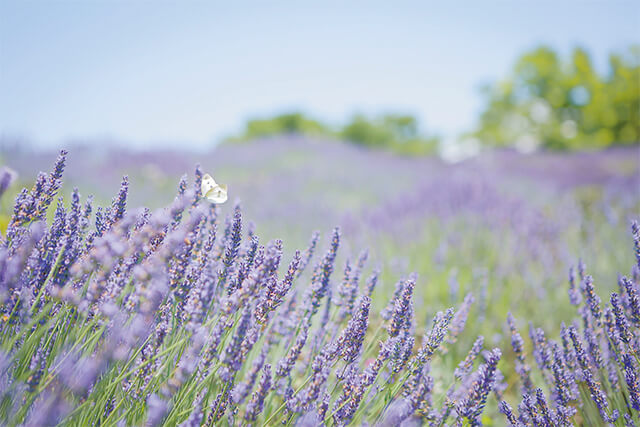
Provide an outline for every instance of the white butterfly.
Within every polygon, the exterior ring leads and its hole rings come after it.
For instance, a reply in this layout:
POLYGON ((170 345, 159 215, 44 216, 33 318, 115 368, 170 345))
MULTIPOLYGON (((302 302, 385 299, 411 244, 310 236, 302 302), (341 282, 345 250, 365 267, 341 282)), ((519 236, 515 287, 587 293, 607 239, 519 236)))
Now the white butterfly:
POLYGON ((202 178, 201 191, 203 196, 208 200, 213 203, 220 204, 225 202, 228 198, 227 193, 227 185, 221 185, 217 184, 212 176, 206 173, 202 178))

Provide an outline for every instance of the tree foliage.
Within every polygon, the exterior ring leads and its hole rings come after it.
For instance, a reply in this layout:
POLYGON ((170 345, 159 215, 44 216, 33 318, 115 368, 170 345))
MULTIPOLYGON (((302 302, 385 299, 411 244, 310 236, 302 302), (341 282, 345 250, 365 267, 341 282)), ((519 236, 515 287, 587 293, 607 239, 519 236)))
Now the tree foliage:
POLYGON ((479 127, 473 134, 485 144, 496 146, 515 146, 524 150, 532 150, 540 147, 565 150, 606 147, 615 144, 635 144, 640 140, 640 46, 633 46, 624 54, 611 54, 609 58, 609 71, 601 75, 594 67, 588 52, 581 48, 575 48, 568 58, 562 58, 550 47, 540 47, 521 56, 508 77, 483 89, 486 100, 486 106, 480 117, 479 127))
POLYGON ((393 114, 386 114, 375 117, 368 117, 361 114, 354 115, 343 127, 333 127, 308 117, 301 113, 297 112, 278 115, 272 118, 254 119, 248 121, 243 132, 239 135, 228 139, 228 141, 246 141, 254 139, 287 134, 296 134, 308 136, 318 136, 332 138, 339 138, 352 143, 370 148, 377 148, 390 150, 398 153, 412 155, 434 153, 438 146, 439 140, 436 136, 427 137, 422 134, 417 119, 411 115, 393 114))
POLYGON ((330 129, 326 126, 318 121, 307 117, 298 112, 282 114, 271 118, 250 119, 246 124, 244 132, 240 135, 227 139, 230 141, 243 141, 285 134, 319 135, 321 136, 331 133, 330 129))

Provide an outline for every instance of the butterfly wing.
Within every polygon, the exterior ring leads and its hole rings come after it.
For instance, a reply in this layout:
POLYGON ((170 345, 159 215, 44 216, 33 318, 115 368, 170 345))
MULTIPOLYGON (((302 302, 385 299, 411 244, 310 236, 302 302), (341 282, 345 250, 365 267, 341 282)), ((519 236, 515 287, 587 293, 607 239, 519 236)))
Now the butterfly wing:
POLYGON ((208 174, 204 174, 202 178, 201 190, 203 197, 204 197, 211 202, 216 204, 223 203, 227 200, 227 186, 217 184, 212 176, 208 174))
POLYGON ((207 197, 207 194, 213 189, 217 186, 217 184, 211 175, 207 174, 206 174, 202 176, 201 191, 203 195, 203 196, 207 197))

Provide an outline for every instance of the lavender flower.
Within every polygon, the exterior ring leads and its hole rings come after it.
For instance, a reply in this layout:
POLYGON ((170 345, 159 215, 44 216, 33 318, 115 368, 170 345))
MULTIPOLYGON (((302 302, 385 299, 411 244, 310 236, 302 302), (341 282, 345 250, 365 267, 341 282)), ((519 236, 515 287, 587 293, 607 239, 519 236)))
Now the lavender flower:
POLYGON ((253 422, 262 411, 266 394, 268 393, 271 387, 271 365, 265 364, 263 369, 263 373, 257 391, 253 395, 251 400, 248 404, 244 418, 247 422, 253 422))
POLYGON ((632 238, 633 236, 635 254, 638 268, 640 268, 640 226, 637 221, 633 220, 631 224, 632 238))
POLYGON ((469 313, 471 306, 474 301, 474 296, 470 293, 465 296, 465 297, 460 307, 453 318, 449 330, 449 334, 447 340, 448 343, 452 344, 456 342, 457 338, 462 332, 466 323, 469 313))
POLYGON ((637 289, 630 280, 625 277, 622 277, 621 280, 623 284, 626 291, 631 311, 631 319, 636 326, 640 324, 640 298, 639 293, 637 289))
POLYGON ((608 409, 609 405, 607 401, 606 396, 602 390, 601 385, 594 378, 581 342, 578 337, 576 329, 572 326, 568 330, 576 352, 576 356, 580 366, 585 383, 586 382, 593 400, 596 404, 604 421, 607 422, 614 422, 617 417, 615 411, 609 416, 608 409))
POLYGON ((581 296, 576 284, 577 279, 576 276, 576 272, 572 266, 569 270, 569 299, 571 304, 578 306, 581 301, 581 296))
POLYGON ((593 280, 591 276, 585 276, 583 282, 583 291, 591 313, 596 320, 596 322, 599 322, 602 316, 601 301, 599 297, 595 292, 593 284, 593 280))
POLYGON ((544 394, 540 388, 536 388, 536 401, 538 404, 538 408, 540 408, 540 413, 545 424, 545 425, 550 426, 556 425, 555 419, 551 416, 551 412, 549 409, 549 405, 547 405, 547 400, 544 396, 544 394))
POLYGON ((4 193, 14 180, 16 174, 10 169, 4 166, 0 171, 0 199, 4 193))
POLYGON ((459 404, 459 412, 463 417, 467 418, 472 426, 481 425, 480 418, 489 394, 493 388, 496 376, 497 364, 501 357, 501 353, 499 349, 493 349, 484 364, 479 368, 477 378, 472 385, 466 398, 459 404))
POLYGON ((499 408, 500 412, 504 414, 512 427, 519 427, 523 424, 517 420, 512 411, 512 409, 509 404, 505 401, 500 401, 499 408))
POLYGON ((329 288, 329 281, 334 267, 334 263, 340 242, 340 232, 338 228, 334 229, 330 250, 325 255, 320 264, 316 266, 312 279, 312 283, 308 293, 309 309, 311 315, 316 314, 319 307, 321 299, 325 296, 329 288))
POLYGON ((297 273, 297 278, 301 275, 310 262, 314 254, 320 235, 319 231, 314 231, 310 240, 308 248, 304 251, 304 255, 302 256, 300 264, 297 273))
POLYGON ((630 326, 628 320, 621 307, 620 302, 616 293, 612 293, 610 301, 612 306, 615 317, 615 321, 618 332, 621 340, 626 343, 629 344, 632 338, 630 331, 630 326))
POLYGON ((360 305, 357 311, 349 322, 347 326, 338 339, 338 347, 341 348, 340 353, 341 357, 349 364, 355 361, 359 355, 363 344, 368 324, 369 312, 371 301, 369 297, 363 296, 360 301, 360 305))
POLYGON ((632 408, 640 412, 640 386, 638 380, 636 368, 633 360, 630 355, 625 353, 623 356, 624 372, 625 380, 627 384, 632 408))
POLYGON ((455 368, 454 374, 455 378, 459 379, 459 380, 468 375, 472 368, 476 358, 482 349, 484 341, 484 336, 479 336, 474 343, 471 349, 463 361, 462 360, 456 369, 455 368))
POLYGON ((402 293, 395 299, 394 310, 390 322, 387 329, 389 336, 393 337, 397 336, 400 331, 410 319, 409 312, 416 280, 412 277, 407 280, 402 287, 402 293))
POLYGON ((279 361, 276 370, 276 377, 284 377, 288 376, 292 369, 302 350, 306 342, 308 334, 308 324, 304 324, 300 332, 297 336, 294 344, 289 350, 284 358, 279 361))

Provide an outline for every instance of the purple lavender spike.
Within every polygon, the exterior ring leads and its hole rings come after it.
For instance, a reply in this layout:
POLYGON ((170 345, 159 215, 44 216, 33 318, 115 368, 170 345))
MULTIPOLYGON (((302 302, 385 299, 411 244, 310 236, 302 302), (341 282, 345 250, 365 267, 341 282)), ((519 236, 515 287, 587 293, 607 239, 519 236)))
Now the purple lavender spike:
POLYGON ((508 421, 512 427, 521 427, 523 424, 517 420, 513 413, 511 406, 505 401, 500 401, 499 407, 499 411, 505 415, 508 421))
POLYGON ((66 150, 61 150, 57 160, 52 171, 49 175, 47 184, 46 185, 46 191, 44 191, 38 201, 37 214, 37 218, 43 218, 46 211, 56 195, 62 184, 62 175, 65 167, 67 152, 66 150))
POLYGON ((407 280, 402 279, 396 282, 394 291, 388 305, 381 311, 380 316, 385 320, 390 320, 394 312, 395 305, 396 301, 400 298, 404 290, 407 280))
POLYGON ((629 344, 632 338, 630 330, 630 326, 627 318, 621 306, 620 301, 616 292, 611 294, 610 302, 614 312, 616 326, 621 340, 625 343, 629 344))
POLYGON ((195 207, 200 199, 203 197, 201 192, 203 172, 202 171, 200 165, 196 165, 195 172, 194 187, 193 194, 192 207, 195 207))
POLYGON ((489 394, 493 388, 496 377, 497 365, 501 357, 501 351, 496 348, 491 351, 485 363, 478 370, 478 374, 466 398, 459 404, 459 412, 463 417, 467 418, 472 426, 477 426, 481 425, 480 416, 483 411, 489 394))
POLYGON ((410 307, 413 295, 413 291, 415 286, 415 280, 412 276, 403 284, 401 293, 395 301, 392 317, 387 329, 390 337, 396 337, 410 318, 410 307))
POLYGON ((151 394, 147 400, 147 425, 153 426, 160 425, 162 421, 168 413, 169 407, 166 401, 155 394, 151 394))
POLYGON ((15 178, 16 174, 12 170, 7 167, 3 167, 0 170, 0 199, 10 185, 11 185, 15 178))
POLYGON ((202 423, 203 417, 203 413, 202 409, 203 403, 202 401, 205 393, 206 393, 206 387, 196 398, 193 404, 190 415, 184 422, 180 424, 180 427, 200 427, 202 423))
POLYGON ((395 339, 393 353, 391 357, 391 361, 392 371, 395 373, 399 373, 406 365, 412 354, 415 343, 415 337, 406 330, 405 328, 395 339))
POLYGON ((637 221, 633 220, 631 224, 632 238, 633 236, 635 254, 638 268, 640 268, 640 226, 637 221))
POLYGON ((598 339, 591 328, 587 327, 584 330, 584 334, 585 340, 587 344, 588 354, 593 362, 596 369, 601 369, 604 365, 604 361, 598 339))
POLYGON ((238 254, 240 248, 242 237, 242 215, 240 205, 236 205, 234 208, 233 222, 229 238, 226 243, 226 246, 223 261, 225 268, 228 269, 234 262, 238 254))
POLYGON ((533 391, 533 385, 530 376, 530 368, 526 362, 526 359, 524 351, 524 341, 519 333, 515 324, 515 320, 511 313, 508 313, 507 319, 511 334, 511 342, 513 350, 516 355, 516 371, 521 378, 523 390, 523 394, 531 394, 533 391))
POLYGON ((247 406, 244 418, 247 422, 254 422, 259 414, 262 412, 265 398, 271 387, 271 364, 264 364, 263 373, 257 390, 256 390, 247 406))
POLYGON ((640 325, 640 298, 638 289, 634 285, 628 278, 622 276, 621 280, 626 291, 631 311, 631 320, 636 326, 640 325))
POLYGON ((340 231, 337 227, 333 233, 331 246, 320 263, 316 267, 313 274, 311 287, 309 288, 306 300, 309 306, 308 310, 312 316, 318 311, 322 298, 327 294, 329 287, 329 280, 334 268, 334 263, 340 242, 340 231))
POLYGON ((298 271, 296 277, 298 277, 302 274, 305 269, 309 264, 312 258, 316 248, 320 235, 319 231, 314 231, 310 240, 309 246, 307 248, 304 252, 304 255, 302 256, 298 271))
POLYGON ((422 347, 419 353, 418 358, 422 360, 429 360, 434 353, 435 353, 442 343, 449 329, 454 313, 453 308, 448 308, 445 313, 438 312, 433 320, 433 325, 430 331, 426 336, 422 347))
POLYGON ((536 390, 536 401, 540 411, 543 420, 546 427, 552 427, 556 425, 555 421, 553 418, 548 405, 545 397, 542 390, 538 387, 536 390))
POLYGON ((615 411, 609 416, 608 409, 609 406, 605 395, 599 383, 594 378, 585 352, 579 338, 575 327, 571 326, 568 331, 576 352, 576 356, 580 366, 584 380, 589 388, 592 399, 595 402, 602 417, 605 422, 614 422, 617 417, 617 413, 615 411))
POLYGON ((305 323, 300 333, 296 336, 296 340, 294 345, 290 348, 285 357, 279 361, 276 370, 276 377, 284 377, 288 376, 291 371, 303 348, 306 342, 308 334, 308 324, 305 323))
POLYGON ((354 362, 359 356, 364 340, 368 324, 369 311, 371 302, 370 297, 362 296, 359 308, 352 318, 350 319, 346 328, 338 339, 338 345, 341 349, 340 354, 347 364, 354 362))
POLYGON ((596 294, 594 289, 593 280, 590 275, 585 276, 582 284, 587 304, 593 317, 596 319, 597 324, 599 324, 602 314, 601 302, 600 297, 596 294))
POLYGON ((474 363, 478 355, 482 349, 484 342, 484 336, 478 336, 471 349, 465 358, 456 368, 454 372, 454 378, 461 379, 466 376, 471 372, 474 363))
POLYGON ((407 419, 415 410, 415 409, 409 399, 403 398, 393 401, 393 402, 386 411, 381 426, 388 427, 397 426, 401 425, 403 421, 407 419))
POLYGON ((571 304, 577 306, 580 304, 582 298, 579 290, 576 284, 577 279, 575 270, 572 266, 569 270, 569 299, 571 304))
POLYGON ((627 427, 636 427, 636 425, 630 415, 625 413, 624 415, 625 425, 627 427))
POLYGON ((376 268, 366 281, 366 287, 365 285, 366 290, 365 295, 366 295, 371 298, 374 291, 378 282, 380 274, 380 270, 376 268))
POLYGON ((455 315, 452 319, 447 340, 448 343, 452 344, 456 342, 458 337, 462 332, 464 328, 472 305, 475 300, 472 294, 470 293, 465 296, 463 301, 455 315))
POLYGON ((554 359, 552 365, 552 370, 554 378, 555 389, 553 395, 554 400, 557 405, 568 406, 570 400, 578 397, 578 390, 571 372, 567 370, 563 357, 562 352, 557 344, 553 341, 552 346, 552 350, 554 359))
POLYGON ((634 362, 630 355, 625 353, 622 357, 623 359, 624 370, 625 380, 627 384, 628 389, 632 408, 636 410, 636 411, 640 411, 640 386, 638 382, 638 378, 634 362))
POLYGON ((120 189, 118 195, 114 198, 108 215, 109 227, 110 228, 117 222, 123 218, 125 214, 129 183, 128 181, 128 177, 124 176, 122 180, 120 189))
POLYGON ((241 345, 251 325, 252 310, 250 305, 245 305, 243 312, 238 325, 230 342, 227 346, 224 355, 223 362, 225 365, 220 371, 220 375, 223 380, 229 380, 240 368, 243 361, 240 356, 241 354, 241 345))

